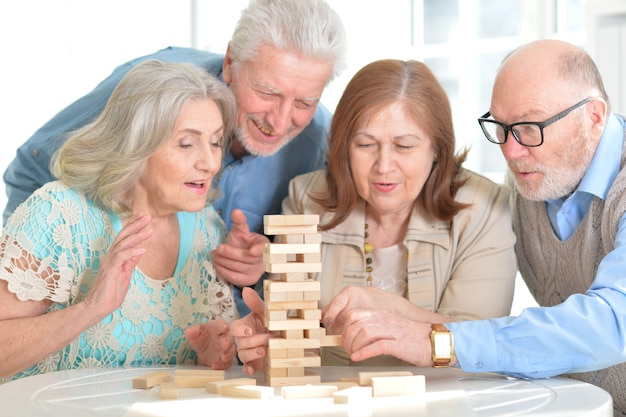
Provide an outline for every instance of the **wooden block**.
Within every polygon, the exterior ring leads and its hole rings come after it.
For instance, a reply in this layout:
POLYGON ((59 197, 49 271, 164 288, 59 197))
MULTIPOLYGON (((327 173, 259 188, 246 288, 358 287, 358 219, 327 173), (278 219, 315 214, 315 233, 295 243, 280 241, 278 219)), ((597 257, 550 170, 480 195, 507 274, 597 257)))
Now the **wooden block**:
POLYGON ((305 349, 301 348, 289 348, 291 349, 287 349, 287 357, 290 358, 300 358, 305 357, 305 349))
POLYGON ((318 227, 316 224, 306 225, 308 224, 298 225, 270 225, 264 224, 264 235, 281 235, 304 234, 311 234, 318 233, 318 227))
POLYGON ((285 215, 285 225, 297 225, 302 224, 311 225, 315 225, 319 224, 319 215, 313 214, 293 214, 289 215, 285 215))
POLYGON ((268 348, 271 349, 277 348, 296 349, 300 348, 303 349, 314 349, 320 347, 320 339, 293 339, 275 338, 271 338, 268 342, 268 348))
POLYGON ((133 378, 132 383, 132 387, 136 389, 144 389, 151 388, 162 383, 171 380, 171 373, 168 369, 168 371, 157 371, 145 374, 145 375, 133 378))
POLYGON ((298 292, 321 291, 321 284, 319 281, 308 279, 304 281, 289 282, 270 280, 264 280, 264 289, 268 291, 275 292, 298 292))
POLYGON ((289 349, 283 348, 268 348, 266 357, 268 358, 277 359, 281 358, 283 359, 288 358, 288 353, 289 349))
POLYGON ((316 320, 319 322, 321 319, 321 309, 317 308, 318 309, 301 309, 297 310, 297 317, 306 320, 316 320))
POLYGON ((299 385, 297 386, 283 386, 281 389, 281 396, 286 399, 315 398, 332 397, 333 393, 339 389, 335 386, 329 385, 299 385))
POLYGON ((222 388, 226 386, 254 385, 256 385, 256 380, 253 378, 235 378, 233 379, 227 379, 219 381, 215 381, 207 383, 206 388, 206 392, 216 394, 222 394, 222 388))
POLYGON ((309 272, 321 272, 321 263, 307 263, 299 262, 275 263, 269 264, 271 263, 264 262, 264 268, 266 272, 273 273, 286 273, 309 272))
POLYGON ((353 380, 343 381, 339 380, 341 381, 322 382, 319 384, 323 385, 327 385, 336 386, 337 390, 341 390, 352 387, 357 386, 359 386, 357 380, 353 380))
POLYGON ((281 338, 290 339, 303 339, 304 337, 304 331, 301 329, 284 329, 286 330, 281 330, 279 333, 281 338))
POLYGON ((287 301, 290 302, 299 302, 304 301, 304 292, 302 291, 291 291, 286 293, 287 295, 287 301))
POLYGON ((372 396, 372 387, 353 386, 345 389, 334 392, 333 394, 334 404, 352 404, 356 402, 360 402, 369 400, 372 396))
POLYGON ((320 377, 321 376, 305 372, 305 376, 299 377, 279 377, 269 376, 266 372, 266 383, 272 387, 292 385, 320 384, 320 377))
POLYGON ((264 215, 263 219, 263 223, 271 225, 292 225, 309 224, 313 224, 317 225, 319 222, 319 215, 313 214, 279 214, 275 215, 264 215))
POLYGON ((320 245, 315 243, 270 243, 264 245, 264 253, 273 254, 299 254, 320 253, 320 245))
POLYGON ((320 263, 321 261, 321 255, 318 251, 318 253, 314 253, 296 254, 295 257, 295 261, 297 262, 310 263, 320 263))
POLYGON ((319 355, 314 356, 298 358, 267 358, 266 361, 268 367, 273 368, 306 367, 317 367, 321 366, 321 359, 319 355))
POLYGON ((402 376, 413 376, 412 372, 408 371, 382 371, 378 372, 358 372, 359 381, 359 385, 364 386, 370 386, 372 382, 372 377, 379 377, 402 376))
POLYGON ((265 386, 249 385, 240 385, 238 386, 223 386, 221 391, 221 395, 230 397, 247 398, 264 399, 268 399, 273 397, 275 392, 274 388, 265 386))
POLYGON ((179 387, 173 382, 161 382, 159 385, 159 399, 179 399, 179 387))
POLYGON ((282 310, 270 309, 266 308, 264 314, 264 318, 267 323, 268 319, 269 321, 282 320, 287 320, 289 310, 282 310))
POLYGON ((410 376, 396 376, 374 377, 371 378, 372 388, 372 395, 375 397, 396 396, 403 395, 425 395, 425 375, 412 375, 410 376))
POLYGON ((190 369, 178 368, 174 370, 174 376, 182 376, 187 375, 192 376, 221 377, 221 380, 225 378, 225 370, 201 369, 190 369))
POLYGON ((287 377, 288 375, 288 368, 271 368, 267 366, 267 361, 266 359, 266 364, 264 369, 266 378, 270 376, 273 377, 287 377))
POLYGON ((310 329, 319 328, 319 320, 306 320, 295 318, 290 318, 286 320, 282 320, 272 321, 266 326, 269 331, 285 330, 298 329, 310 329))
POLYGON ((321 291, 305 291, 303 295, 304 295, 304 299, 305 301, 320 300, 321 296, 321 291))
POLYGON ((266 263, 270 264, 274 263, 283 264, 288 262, 288 255, 286 254, 274 254, 264 253, 263 256, 263 262, 266 263))
POLYGON ((285 368, 287 371, 287 377, 303 377, 306 375, 305 368, 303 367, 298 367, 294 368, 285 368))
POLYGON ((306 301, 266 301, 265 304, 267 309, 272 311, 279 310, 293 310, 304 309, 308 310, 313 309, 318 309, 319 305, 317 300, 308 300, 306 301))
POLYGON ((342 346, 342 335, 323 335, 320 339, 320 347, 325 347, 342 346))
MULTIPOLYGON (((274 243, 285 244, 301 244, 305 243, 305 235, 303 234, 292 234, 290 235, 276 235, 274 238, 274 243)), ((306 242, 309 243, 316 243, 314 242, 306 242)), ((320 241, 321 243, 321 238, 320 241)))
POLYGON ((199 375, 174 375, 173 383, 174 381, 178 387, 183 388, 204 388, 208 382, 224 380, 224 377, 219 375, 205 375, 207 376, 199 375))
POLYGON ((286 273, 274 274, 274 276, 277 276, 277 280, 286 282, 290 282, 303 281, 307 279, 309 279, 308 274, 309 273, 303 272, 293 272, 289 273, 286 273))
POLYGON ((318 324, 318 327, 304 330, 304 337, 307 338, 314 339, 318 339, 318 341, 321 337, 323 331, 325 335, 325 330, 324 328, 320 328, 318 324))

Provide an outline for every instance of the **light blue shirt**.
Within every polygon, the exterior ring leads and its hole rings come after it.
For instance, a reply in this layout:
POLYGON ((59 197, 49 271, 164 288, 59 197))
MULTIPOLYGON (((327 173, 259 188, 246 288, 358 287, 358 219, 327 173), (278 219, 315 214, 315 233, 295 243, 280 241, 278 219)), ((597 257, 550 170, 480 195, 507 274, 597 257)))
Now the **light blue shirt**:
MULTIPOLYGON (((617 232, 614 249, 601 261, 594 281, 585 294, 573 294, 562 303, 552 307, 526 308, 519 316, 475 321, 449 323, 445 326, 453 332, 459 365, 467 372, 501 372, 520 377, 539 378, 574 372, 585 372, 600 369, 626 361, 626 220, 622 217, 617 232)), ((560 205, 552 200, 547 205, 553 227, 563 237, 569 237, 589 208, 591 194, 605 199, 619 170, 625 125, 624 118, 611 114, 589 169, 576 192, 561 204, 561 210, 549 209, 551 205, 560 205)))
MULTIPOLYGON (((332 114, 320 103, 312 120, 308 126, 277 153, 268 157, 247 156, 236 161, 228 151, 224 158, 219 186, 223 196, 212 204, 224 220, 229 231, 232 223, 230 214, 234 208, 241 208, 246 215, 249 227, 253 231, 263 233, 263 214, 281 214, 281 202, 288 194, 288 183, 295 176, 323 168, 326 160, 328 130, 330 126, 332 114)), ((97 117, 104 107, 114 89, 122 78, 135 66, 148 59, 157 59, 173 62, 188 62, 199 66, 222 79, 223 55, 189 48, 167 47, 152 54, 137 58, 119 66, 93 90, 61 111, 31 136, 18 150, 15 158, 4 173, 5 186, 8 202, 3 214, 4 224, 14 210, 42 185, 53 180, 49 167, 51 156, 65 141, 68 133, 85 125, 97 117)), ((235 300, 241 316, 250 311, 241 300, 241 289, 235 288, 235 300)))

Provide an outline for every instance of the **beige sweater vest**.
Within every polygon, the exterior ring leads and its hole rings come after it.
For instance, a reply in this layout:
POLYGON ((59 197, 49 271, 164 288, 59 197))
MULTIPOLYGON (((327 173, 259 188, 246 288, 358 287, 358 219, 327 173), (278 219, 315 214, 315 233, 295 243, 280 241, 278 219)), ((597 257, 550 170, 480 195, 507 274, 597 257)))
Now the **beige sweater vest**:
MULTIPOLYGON (((522 198, 512 185, 511 200, 514 228, 517 236, 516 251, 519 269, 532 294, 541 306, 553 306, 562 302, 573 293, 585 293, 595 278, 599 263, 613 247, 620 219, 626 210, 626 138, 623 147, 619 174, 610 189, 606 201, 594 197, 588 212, 572 236, 565 241, 560 241, 552 229, 544 202, 535 202, 522 198)), ((613 396, 615 416, 626 415, 626 362, 599 371, 571 374, 567 376, 600 386, 613 396)))

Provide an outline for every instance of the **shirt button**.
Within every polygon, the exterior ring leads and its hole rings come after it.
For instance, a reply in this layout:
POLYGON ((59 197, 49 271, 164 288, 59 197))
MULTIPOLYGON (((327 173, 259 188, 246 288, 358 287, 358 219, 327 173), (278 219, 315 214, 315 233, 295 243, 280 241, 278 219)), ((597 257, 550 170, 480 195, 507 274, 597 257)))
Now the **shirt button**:
POLYGON ((483 367, 483 363, 479 361, 480 362, 478 362, 473 366, 477 369, 482 369, 483 367))

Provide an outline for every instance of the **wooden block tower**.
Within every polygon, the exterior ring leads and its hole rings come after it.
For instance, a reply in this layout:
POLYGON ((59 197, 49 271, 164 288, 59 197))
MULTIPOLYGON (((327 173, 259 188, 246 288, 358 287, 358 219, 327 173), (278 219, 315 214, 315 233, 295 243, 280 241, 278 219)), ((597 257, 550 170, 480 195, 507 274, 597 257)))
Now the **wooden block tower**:
POLYGON ((264 265, 267 272, 275 274, 272 279, 266 279, 264 283, 265 315, 265 327, 276 336, 269 340, 268 351, 265 367, 266 383, 271 386, 299 385, 320 383, 320 376, 305 368, 318 367, 322 364, 319 354, 312 354, 306 349, 320 349, 320 340, 323 332, 320 328, 321 312, 319 307, 320 293, 320 282, 308 279, 307 272, 321 272, 321 256, 320 251, 321 235, 317 229, 319 215, 265 215, 264 220, 264 234, 275 236, 274 243, 266 244, 264 254, 264 265))

